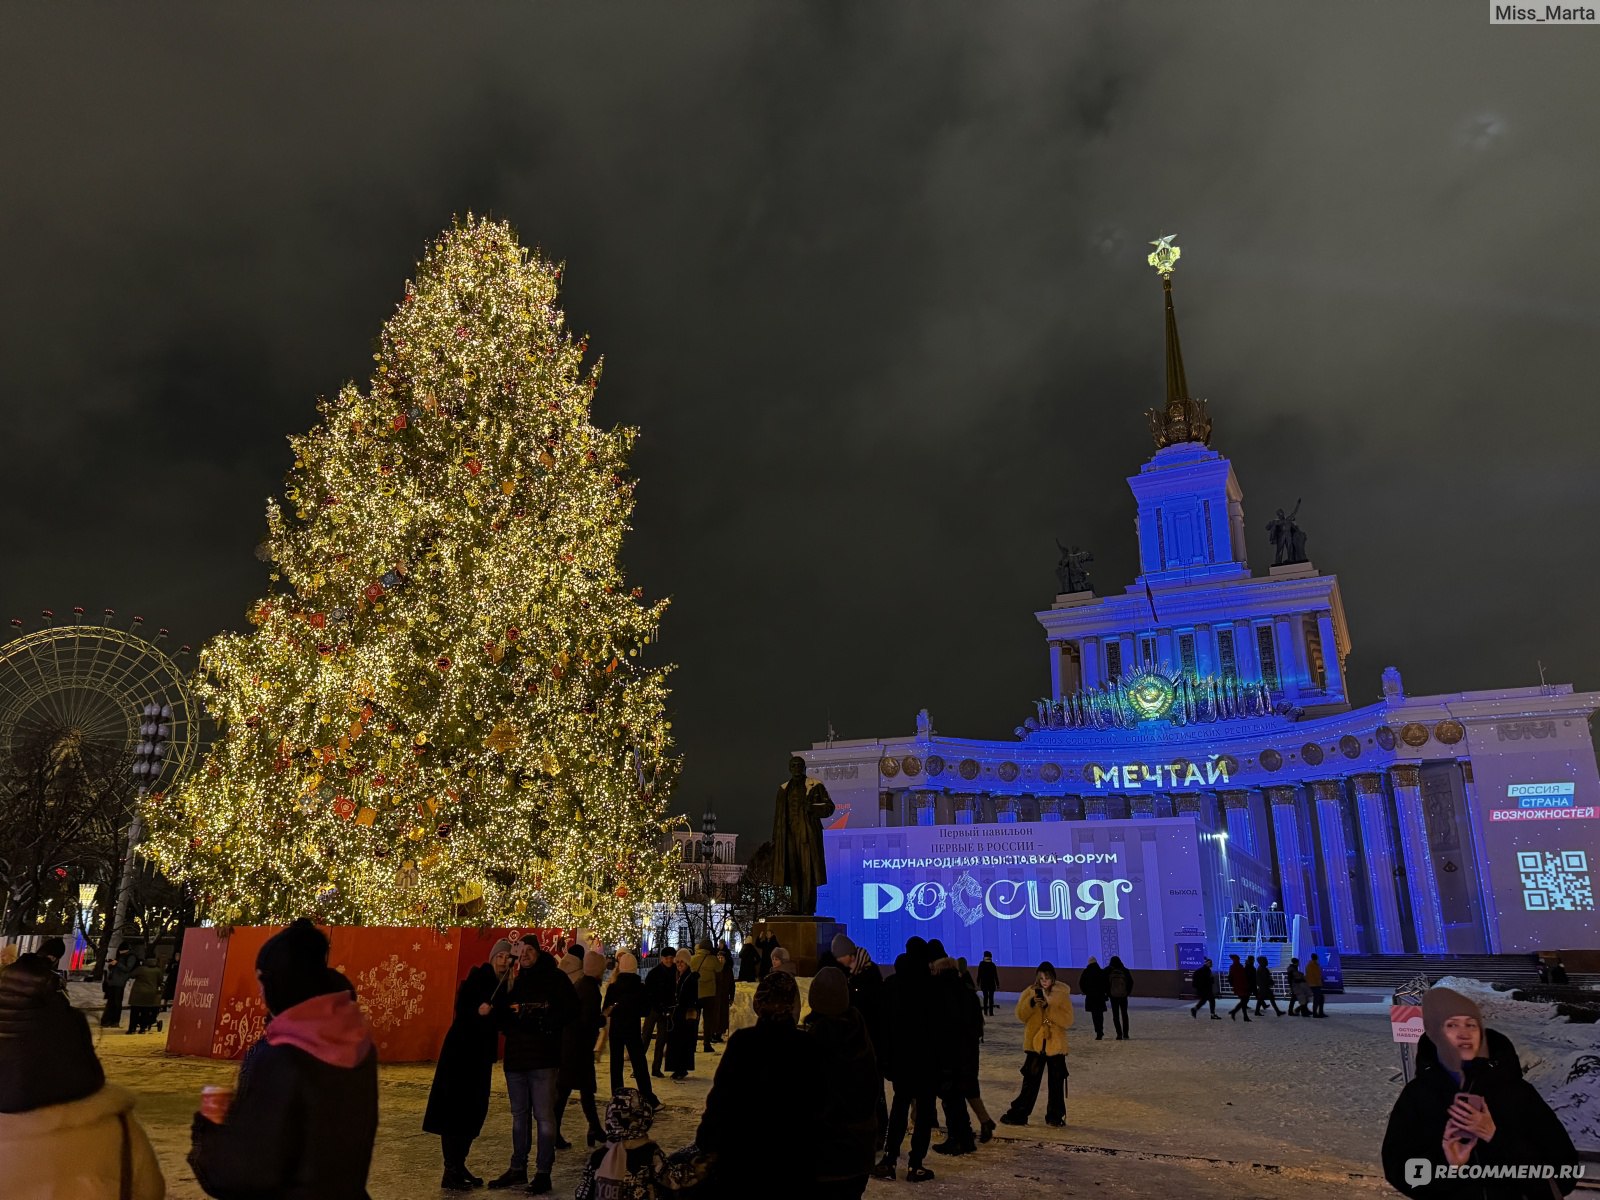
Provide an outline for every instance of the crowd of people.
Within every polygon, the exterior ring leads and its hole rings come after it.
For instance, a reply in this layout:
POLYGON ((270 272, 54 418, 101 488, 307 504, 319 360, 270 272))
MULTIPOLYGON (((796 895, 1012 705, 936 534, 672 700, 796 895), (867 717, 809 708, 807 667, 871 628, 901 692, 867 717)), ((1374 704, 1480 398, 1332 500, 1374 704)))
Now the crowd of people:
MULTIPOLYGON (((421 1125, 441 1142, 444 1190, 510 1189, 549 1194, 557 1153, 574 1148, 563 1136, 563 1119, 575 1095, 586 1142, 577 1200, 677 1196, 713 1199, 749 1194, 858 1200, 871 1178, 895 1180, 904 1148, 908 1183, 933 1179, 928 1155, 972 1155, 996 1133, 979 1082, 979 1047, 1000 979, 990 954, 973 974, 937 940, 909 939, 887 978, 865 950, 841 933, 812 980, 805 1014, 791 956, 775 944, 738 957, 754 976, 753 1023, 729 1034, 734 957, 708 943, 663 952, 644 975, 634 953, 576 945, 547 952, 533 936, 500 942, 460 983, 421 1125), (653 1081, 684 1077, 706 1053, 717 1055, 714 1077, 692 1143, 668 1154, 649 1135, 661 1103, 653 1081), (499 1060, 510 1108, 511 1156, 504 1172, 485 1182, 467 1164, 489 1112, 499 1060), (609 1099, 602 1110, 597 1093, 601 1046, 609 1047, 609 1099)), ((234 1089, 193 1116, 188 1164, 207 1196, 364 1200, 378 1126, 378 1053, 350 981, 328 966, 328 937, 303 918, 265 942, 254 965, 269 1016, 262 1036, 245 1054, 234 1089)), ((159 1200, 166 1186, 129 1092, 105 1080, 85 1018, 69 1002, 53 945, 0 969, 0 1158, 30 1167, 5 1179, 17 1200, 72 1195, 159 1200)), ((1425 1196, 1415 1163, 1573 1165, 1578 1158, 1559 1120, 1524 1077, 1515 1049, 1460 993, 1436 987, 1424 996, 1417 1072, 1395 1103, 1381 1153, 1387 1178, 1403 1193, 1425 1196)), ((1068 1034, 1074 1024, 1073 989, 1044 961, 1014 1005, 1024 1038, 1020 1088, 997 1123, 1027 1125, 1044 1090, 1046 1125, 1066 1124, 1068 1034)), ((1079 975, 1084 1007, 1101 1039, 1108 1009, 1114 1038, 1127 1040, 1134 976, 1115 955, 1103 967, 1092 957, 1079 975)), ((1276 1004, 1268 964, 1232 958, 1227 977, 1246 1021, 1276 1004)), ((1321 981, 1312 955, 1303 974, 1291 962, 1289 1014, 1321 1016, 1321 981)), ((1215 1010, 1216 976, 1210 960, 1194 972, 1197 1005, 1215 1010)), ((1489 1187, 1485 1196, 1548 1196, 1549 1183, 1540 1190, 1489 1187)))
MULTIPOLYGON (((1323 974, 1318 954, 1312 953, 1303 972, 1298 957, 1291 958, 1285 971, 1285 983, 1288 1002, 1286 1010, 1278 1007, 1277 985, 1267 957, 1248 956, 1242 963, 1237 954, 1231 955, 1226 978, 1236 1002, 1228 1017, 1235 1021, 1242 1014, 1245 1022, 1250 1023, 1253 1008, 1254 1016, 1261 1017, 1269 1004, 1276 1015, 1324 1018, 1325 991, 1323 974)), ((1196 1002, 1190 1009, 1192 1017, 1197 1017, 1200 1009, 1208 1007, 1211 1019, 1221 1020, 1216 1008, 1218 984, 1212 959, 1206 958, 1203 964, 1192 972, 1191 983, 1196 1002)))

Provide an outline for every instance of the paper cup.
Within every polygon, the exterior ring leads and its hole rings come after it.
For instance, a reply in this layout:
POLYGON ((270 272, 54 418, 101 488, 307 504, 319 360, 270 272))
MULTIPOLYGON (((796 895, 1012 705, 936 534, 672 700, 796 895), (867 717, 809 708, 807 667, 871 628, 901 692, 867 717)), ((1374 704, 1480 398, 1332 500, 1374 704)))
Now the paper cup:
POLYGON ((207 1085, 202 1088, 200 1099, 200 1114, 215 1124, 223 1124, 234 1096, 234 1088, 227 1085, 207 1085))

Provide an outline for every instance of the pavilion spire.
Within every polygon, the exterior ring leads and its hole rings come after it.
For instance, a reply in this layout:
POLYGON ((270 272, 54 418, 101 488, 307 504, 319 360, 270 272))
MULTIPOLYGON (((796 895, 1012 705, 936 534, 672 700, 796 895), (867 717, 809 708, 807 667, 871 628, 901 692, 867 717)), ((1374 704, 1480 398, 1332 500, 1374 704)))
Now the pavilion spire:
POLYGON ((1186 442, 1209 444, 1211 422, 1205 401, 1192 398, 1189 393, 1183 363, 1172 293, 1172 274, 1182 250, 1172 242, 1175 235, 1163 235, 1151 244, 1155 248, 1146 259, 1162 277, 1165 306, 1166 395, 1163 408, 1148 410, 1147 417, 1158 448, 1186 442))

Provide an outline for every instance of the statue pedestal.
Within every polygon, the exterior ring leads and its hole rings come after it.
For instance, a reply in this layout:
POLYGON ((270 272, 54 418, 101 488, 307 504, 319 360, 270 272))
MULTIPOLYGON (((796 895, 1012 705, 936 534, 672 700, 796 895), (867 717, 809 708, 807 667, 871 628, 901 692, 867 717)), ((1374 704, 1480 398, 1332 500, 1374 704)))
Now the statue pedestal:
POLYGON ((818 968, 819 959, 828 952, 834 935, 846 932, 844 925, 827 916, 779 915, 757 923, 752 932, 754 939, 769 935, 775 937, 779 946, 787 950, 796 967, 797 974, 806 977, 814 976, 818 968))
POLYGON ((1270 578, 1291 578, 1314 577, 1319 573, 1310 560, 1300 562, 1283 564, 1269 567, 1268 572, 1270 578))

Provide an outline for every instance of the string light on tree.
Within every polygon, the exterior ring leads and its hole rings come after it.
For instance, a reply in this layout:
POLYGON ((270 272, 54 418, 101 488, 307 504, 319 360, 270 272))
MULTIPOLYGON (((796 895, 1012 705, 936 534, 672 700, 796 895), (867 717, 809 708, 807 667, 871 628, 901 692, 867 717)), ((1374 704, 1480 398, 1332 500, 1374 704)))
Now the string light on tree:
POLYGON ((221 732, 206 763, 180 789, 148 803, 149 851, 169 875, 188 881, 206 914, 224 923, 285 921, 308 910, 336 923, 448 925, 469 916, 484 923, 582 925, 613 939, 639 927, 638 912, 674 893, 675 873, 661 835, 679 824, 664 800, 678 768, 665 711, 667 668, 642 662, 667 604, 626 585, 617 558, 635 495, 625 464, 637 431, 595 427, 589 414, 601 369, 582 365, 588 343, 567 333, 556 297, 562 269, 521 248, 506 225, 467 217, 431 244, 378 342, 370 384, 320 402, 321 424, 290 441, 295 460, 281 498, 267 503, 272 592, 250 608, 251 634, 222 634, 203 650, 200 691, 221 732))

